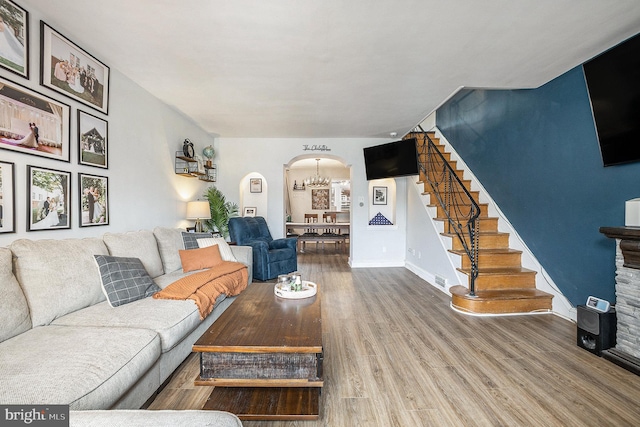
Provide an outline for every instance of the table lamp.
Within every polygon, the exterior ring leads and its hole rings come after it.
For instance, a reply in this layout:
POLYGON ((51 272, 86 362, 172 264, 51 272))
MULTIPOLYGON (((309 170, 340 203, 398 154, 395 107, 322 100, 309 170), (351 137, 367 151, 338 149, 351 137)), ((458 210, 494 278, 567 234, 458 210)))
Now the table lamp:
POLYGON ((195 220, 195 232, 203 232, 202 219, 210 219, 211 217, 209 202, 207 201, 192 201, 187 203, 187 219, 195 220))

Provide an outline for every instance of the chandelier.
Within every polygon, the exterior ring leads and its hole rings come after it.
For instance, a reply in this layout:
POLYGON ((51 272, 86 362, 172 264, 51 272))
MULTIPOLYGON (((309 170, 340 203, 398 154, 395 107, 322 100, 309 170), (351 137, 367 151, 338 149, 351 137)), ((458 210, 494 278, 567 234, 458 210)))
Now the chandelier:
POLYGON ((331 177, 326 177, 320 176, 319 171, 319 163, 320 159, 315 159, 317 163, 316 168, 316 174, 305 179, 303 184, 308 187, 312 187, 312 188, 329 186, 331 182, 331 177))

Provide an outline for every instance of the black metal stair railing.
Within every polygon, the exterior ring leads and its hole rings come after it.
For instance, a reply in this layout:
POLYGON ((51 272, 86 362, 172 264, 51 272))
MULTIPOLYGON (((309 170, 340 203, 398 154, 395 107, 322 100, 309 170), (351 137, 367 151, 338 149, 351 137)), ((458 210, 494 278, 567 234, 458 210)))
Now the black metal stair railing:
POLYGON ((470 262, 469 296, 475 296, 475 282, 479 272, 478 260, 479 226, 480 207, 462 181, 458 176, 426 132, 420 126, 406 137, 415 137, 419 158, 421 177, 431 186, 432 192, 446 217, 445 232, 455 233, 461 243, 470 262))

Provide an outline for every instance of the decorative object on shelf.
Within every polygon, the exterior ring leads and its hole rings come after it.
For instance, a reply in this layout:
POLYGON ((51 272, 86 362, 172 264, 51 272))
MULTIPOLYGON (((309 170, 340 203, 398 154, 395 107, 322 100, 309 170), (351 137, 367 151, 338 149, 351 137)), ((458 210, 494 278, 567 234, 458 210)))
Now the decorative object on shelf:
POLYGON ((387 205, 387 195, 388 187, 384 186, 374 186, 373 189, 373 205, 387 205))
POLYGON ((379 212, 369 221, 369 225, 392 225, 394 224, 390 221, 379 212))
POLYGON ((216 182, 217 178, 217 165, 213 164, 209 166, 205 165, 205 167, 204 174, 199 176, 199 179, 203 181, 212 182, 216 182))
POLYGON ((306 189, 304 182, 299 186, 297 183, 297 181, 294 181, 294 183, 293 190, 298 191, 305 191, 306 189))
POLYGON ((108 177, 102 176, 97 176, 80 173, 78 174, 79 190, 79 199, 80 203, 79 222, 80 227, 105 225, 109 225, 108 181, 108 177))
POLYGON ((79 164, 108 169, 108 125, 107 121, 82 111, 78 109, 78 162, 79 164))
POLYGON ((15 165, 11 162, 0 161, 0 233, 11 233, 16 231, 15 228, 15 165))
POLYGON ((4 101, 0 105, 0 148, 70 162, 70 155, 69 129, 70 123, 70 107, 36 92, 4 79, 0 77, 0 95, 4 101))
POLYGON ((244 207, 243 213, 243 217, 255 217, 257 213, 257 208, 255 207, 244 207))
POLYGON ((215 151, 211 144, 203 149, 203 154, 207 160, 206 161, 206 167, 212 167, 212 160, 215 154, 215 151))
POLYGON ((6 40, 5 48, 0 51, 0 65, 6 69, 28 79, 29 77, 28 56, 29 38, 29 20, 27 11, 10 0, 0 0, 0 15, 4 28, 2 33, 6 40))
POLYGON ((183 145, 183 155, 186 157, 193 159, 195 154, 194 147, 193 143, 192 143, 188 138, 184 140, 183 145))
POLYGON ((234 217, 238 215, 238 205, 234 203, 226 201, 226 199, 222 192, 214 186, 208 188, 205 196, 209 203, 211 216, 211 219, 205 221, 205 225, 208 231, 217 232, 221 234, 225 238, 229 238, 229 232, 228 228, 229 218, 234 217))
POLYGON ((316 157, 316 174, 305 179, 303 184, 309 187, 313 188, 324 187, 329 186, 331 182, 331 177, 321 176, 319 172, 319 165, 320 159, 316 157))
POLYGON ((27 211, 27 231, 65 229, 71 228, 70 195, 71 173, 28 165, 27 170, 28 181, 27 192, 30 196, 29 205, 27 211))
POLYGON ((261 193, 262 191, 262 179, 260 178, 251 178, 250 181, 250 192, 253 193, 261 193))
POLYGON ((104 64, 59 33, 41 21, 41 84, 64 95, 89 106, 103 113, 108 114, 109 78, 110 68, 104 64))
POLYGON ((186 217, 190 220, 195 220, 195 232, 203 232, 203 226, 202 219, 207 220, 211 219, 211 213, 210 206, 208 201, 192 201, 187 203, 187 212, 186 217))

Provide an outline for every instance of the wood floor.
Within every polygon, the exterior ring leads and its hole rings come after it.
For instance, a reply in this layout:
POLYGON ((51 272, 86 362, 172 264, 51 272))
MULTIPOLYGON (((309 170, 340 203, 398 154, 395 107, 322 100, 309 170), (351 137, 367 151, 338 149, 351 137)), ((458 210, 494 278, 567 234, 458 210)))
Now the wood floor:
MULTIPOLYGON (((350 269, 344 255, 311 249, 299 256, 299 268, 304 278, 318 283, 322 299, 325 385, 321 397, 321 416, 319 421, 291 422, 244 422, 244 426, 368 426, 640 426, 640 378, 609 362, 577 347, 575 343, 576 324, 552 315, 505 317, 470 317, 453 312, 449 306, 450 298, 404 268, 350 269)), ((212 388, 194 386, 193 381, 198 372, 198 359, 192 354, 148 409, 201 409, 212 388)))

